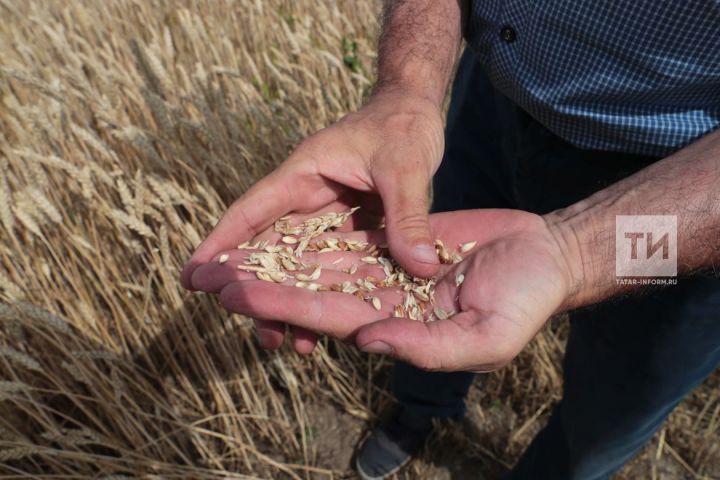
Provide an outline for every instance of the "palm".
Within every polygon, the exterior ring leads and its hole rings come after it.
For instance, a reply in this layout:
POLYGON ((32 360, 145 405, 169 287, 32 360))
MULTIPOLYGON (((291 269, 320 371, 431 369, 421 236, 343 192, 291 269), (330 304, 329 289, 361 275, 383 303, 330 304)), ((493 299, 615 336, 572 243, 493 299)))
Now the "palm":
MULTIPOLYGON (((242 255, 233 250, 231 260, 225 264, 211 263, 200 269, 193 278, 194 284, 207 291, 222 291, 222 302, 230 310, 265 319, 275 319, 343 339, 356 337, 358 345, 363 346, 379 339, 393 344, 395 355, 423 368, 449 370, 486 370, 496 368, 516 355, 561 303, 567 290, 567 283, 557 247, 540 216, 509 210, 473 210, 431 215, 433 233, 450 248, 469 241, 478 242, 460 263, 443 266, 437 278, 435 305, 456 314, 446 320, 424 323, 402 318, 391 318, 393 305, 402 303, 404 293, 396 288, 385 288, 372 292, 382 303, 379 312, 368 303, 346 294, 335 292, 313 292, 288 285, 281 285, 255 280, 254 275, 234 269, 234 264, 242 261, 242 255), (464 281, 458 286, 458 275, 464 276, 464 281)), ((382 277, 378 266, 361 264, 359 253, 328 252, 307 259, 324 266, 319 283, 330 284, 371 276, 382 277), (362 265, 352 276, 342 270, 354 263, 362 265)), ((341 234, 349 238, 368 239, 376 243, 384 242, 384 231, 341 234)))
MULTIPOLYGON (((437 288, 437 303, 450 305, 457 314, 449 320, 450 326, 428 325, 431 335, 420 332, 414 342, 429 341, 437 345, 438 341, 447 341, 446 350, 454 354, 429 359, 420 366, 433 369, 450 370, 464 369, 491 370, 502 365, 517 354, 561 304, 567 289, 566 276, 558 257, 553 239, 547 235, 544 221, 537 216, 515 211, 477 211, 475 220, 462 223, 476 229, 475 225, 481 225, 482 232, 475 233, 481 244, 472 255, 450 269, 440 281, 437 288), (453 281, 459 275, 464 275, 464 280, 458 289, 453 281), (476 351, 484 351, 485 355, 477 356, 476 351), (467 348, 458 348, 463 344, 472 345, 467 348)), ((460 229, 458 236, 467 234, 460 229)), ((444 236, 451 237, 449 232, 444 236)))

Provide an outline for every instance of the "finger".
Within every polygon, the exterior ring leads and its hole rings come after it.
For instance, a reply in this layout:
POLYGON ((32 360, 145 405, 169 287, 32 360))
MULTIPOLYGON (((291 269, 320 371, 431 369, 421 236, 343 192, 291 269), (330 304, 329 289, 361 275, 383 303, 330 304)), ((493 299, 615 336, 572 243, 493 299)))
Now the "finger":
POLYGON ((509 344, 506 339, 494 338, 485 326, 492 322, 491 317, 484 317, 475 312, 462 312, 448 319, 425 323, 402 318, 390 318, 379 321, 362 328, 357 332, 356 341, 357 347, 366 352, 387 354, 425 370, 438 371, 492 371, 505 364, 514 355, 509 353, 509 344), (507 345, 508 352, 504 351, 507 345))
POLYGON ((228 262, 221 264, 216 260, 199 266, 193 273, 191 279, 192 290, 201 291, 212 293, 219 293, 226 284, 241 280, 249 280, 255 276, 252 272, 239 271, 236 266, 236 262, 228 262))
POLYGON ((315 333, 299 327, 293 326, 291 328, 293 339, 293 347, 296 352, 302 355, 307 355, 313 352, 318 340, 318 335, 315 333))
POLYGON ((254 317, 270 318, 342 339, 350 338, 357 329, 364 325, 389 316, 392 310, 392 306, 399 302, 400 293, 383 289, 372 293, 380 302, 380 311, 373 307, 370 300, 362 300, 352 295, 331 291, 315 292, 305 289, 251 280, 232 283, 223 289, 220 296, 222 305, 230 311, 254 317))
POLYGON ((428 179, 420 173, 420 166, 414 167, 410 165, 393 174, 379 176, 375 180, 384 203, 385 209, 386 227, 390 251, 395 259, 410 273, 416 276, 427 278, 434 275, 438 271, 440 262, 436 253, 430 227, 428 207, 428 179))
POLYGON ((275 321, 265 320, 255 318, 254 321, 256 328, 260 345, 264 348, 270 350, 274 350, 281 346, 284 340, 286 327, 284 323, 275 321))
POLYGON ((200 265, 210 260, 217 252, 229 249, 241 242, 249 240, 263 231, 277 218, 285 214, 290 204, 288 184, 289 178, 279 169, 258 182, 241 197, 233 203, 205 240, 197 247, 185 266, 181 275, 181 284, 188 289, 192 289, 191 277, 194 270, 200 265))
POLYGON ((278 218, 291 211, 302 209, 316 209, 334 200, 337 196, 337 192, 322 181, 305 181, 302 176, 290 168, 280 168, 251 187, 241 198, 234 202, 206 239, 199 245, 185 266, 181 275, 181 284, 188 289, 192 289, 191 277, 195 269, 208 261, 220 251, 231 249, 239 243, 249 240, 267 228, 278 218))

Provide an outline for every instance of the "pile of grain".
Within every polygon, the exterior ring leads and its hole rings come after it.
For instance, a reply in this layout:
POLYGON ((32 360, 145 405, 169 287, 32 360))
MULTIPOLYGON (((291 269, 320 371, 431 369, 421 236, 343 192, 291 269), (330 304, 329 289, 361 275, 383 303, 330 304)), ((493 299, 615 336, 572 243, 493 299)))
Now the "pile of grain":
MULTIPOLYGON (((264 281, 290 285, 314 291, 332 291, 346 293, 368 302, 378 311, 382 308, 381 300, 372 293, 379 289, 395 289, 403 292, 403 302, 393 306, 392 316, 428 322, 437 319, 446 319, 454 314, 434 305, 436 278, 421 278, 410 275, 391 257, 387 245, 327 236, 319 237, 342 226, 358 207, 339 214, 332 212, 308 219, 297 225, 292 225, 290 216, 283 217, 275 223, 275 231, 282 235, 280 243, 272 244, 267 241, 240 244, 237 249, 250 251, 236 268, 243 271, 254 272, 257 278, 264 281), (359 261, 380 267, 381 274, 356 278, 354 282, 348 279, 340 283, 323 284, 318 281, 324 268, 321 263, 309 264, 303 261, 303 252, 315 252, 319 254, 330 252, 357 252, 365 254, 359 261)), ((450 252, 441 240, 435 240, 435 248, 442 264, 455 264, 463 260, 462 254, 471 251, 478 242, 474 241, 458 245, 458 251, 450 252)), ((339 270, 353 276, 358 268, 357 263, 339 270)), ((217 260, 222 264, 228 261, 230 254, 224 253, 217 260)), ((455 277, 455 285, 459 287, 465 277, 460 274, 455 277)), ((333 266, 343 262, 342 257, 331 262, 333 266)), ((326 264, 325 268, 333 268, 326 264)))

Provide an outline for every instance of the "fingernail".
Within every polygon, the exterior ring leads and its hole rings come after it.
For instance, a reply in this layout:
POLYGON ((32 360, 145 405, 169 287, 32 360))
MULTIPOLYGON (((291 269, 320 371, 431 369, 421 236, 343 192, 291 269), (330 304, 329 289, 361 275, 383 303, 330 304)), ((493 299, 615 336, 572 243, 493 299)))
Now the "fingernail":
POLYGON ((374 341, 362 347, 361 346, 361 350, 368 353, 375 353, 384 354, 388 355, 392 353, 392 347, 384 342, 380 341, 374 341))
POLYGON ((413 247, 412 254, 412 258, 417 261, 421 263, 430 264, 434 265, 439 264, 439 259, 434 247, 428 244, 420 244, 413 247))

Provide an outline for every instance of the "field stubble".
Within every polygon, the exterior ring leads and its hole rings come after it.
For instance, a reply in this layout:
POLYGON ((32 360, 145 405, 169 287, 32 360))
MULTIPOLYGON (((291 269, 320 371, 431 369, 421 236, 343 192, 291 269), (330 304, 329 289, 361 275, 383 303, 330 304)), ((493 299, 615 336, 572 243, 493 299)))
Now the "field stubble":
MULTIPOLYGON (((103 478, 146 478, 340 477, 348 474, 353 442, 391 400, 387 388, 389 363, 380 357, 363 355, 341 343, 323 340, 314 356, 302 359, 287 348, 272 354, 258 349, 249 319, 227 315, 212 297, 187 295, 177 283, 181 264, 230 201, 279 163, 302 138, 359 106, 371 83, 378 1, 268 1, 120 1, 0 0, 0 224, 0 473, 103 478)), ((463 477, 463 473, 485 471, 491 477, 514 461, 545 420, 561 389, 560 361, 567 327, 562 319, 551 323, 513 364, 479 381, 471 392, 469 419, 463 426, 443 425, 422 456, 401 477, 463 477)), ((684 402, 642 455, 623 470, 619 477, 700 478, 720 475, 718 378, 716 374, 684 402)))

